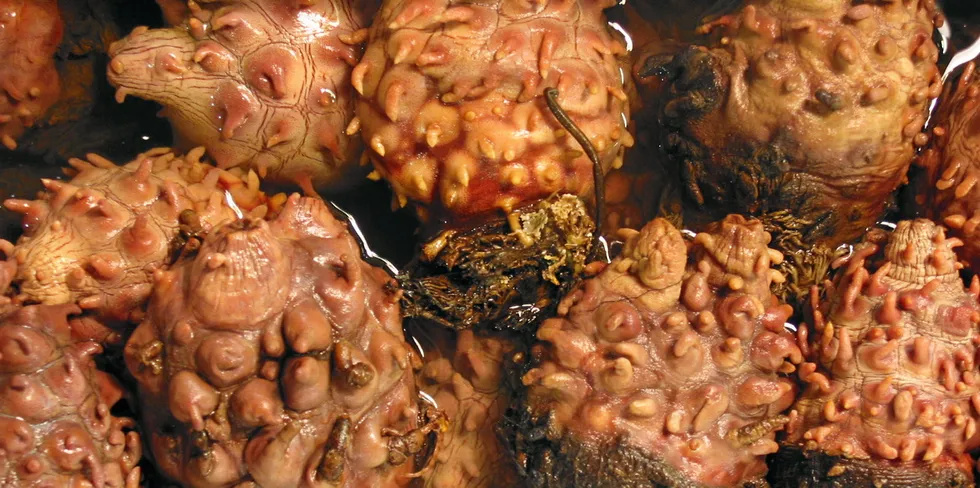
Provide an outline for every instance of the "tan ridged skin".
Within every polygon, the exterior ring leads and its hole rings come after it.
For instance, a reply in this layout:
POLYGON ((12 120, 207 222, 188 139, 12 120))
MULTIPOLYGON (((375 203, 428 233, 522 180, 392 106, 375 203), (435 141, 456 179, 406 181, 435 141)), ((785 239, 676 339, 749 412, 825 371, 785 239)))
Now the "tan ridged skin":
MULTIPOLYGON (((864 461, 871 465, 898 466, 925 479, 945 467, 960 471, 959 477, 973 481, 972 462, 967 452, 980 447, 977 423, 980 413, 980 384, 975 361, 980 334, 979 280, 966 289, 961 279, 954 249, 963 243, 957 238, 946 238, 944 230, 929 220, 901 221, 890 235, 877 229, 857 246, 822 297, 813 294, 813 321, 800 327, 799 340, 807 361, 799 367, 799 377, 807 387, 792 409, 786 443, 812 451, 864 461)), ((824 475, 850 487, 848 470, 824 475)), ((936 479, 933 486, 956 486, 945 479, 936 479)))
POLYGON ((183 258, 170 270, 157 272, 147 317, 125 345, 126 365, 138 382, 143 425, 153 457, 163 474, 189 488, 239 486, 286 487, 401 487, 409 484, 416 454, 432 425, 421 426, 412 365, 415 358, 402 333, 397 294, 385 272, 360 260, 360 245, 321 199, 292 195, 274 220, 242 219, 209 232, 196 255, 183 258))
POLYGON ((3 62, 0 66, 0 142, 9 150, 17 149, 16 139, 45 114, 50 107, 57 101, 61 91, 61 85, 55 65, 54 54, 62 39, 64 29, 57 0, 3 0, 0 4, 0 58, 3 62))
POLYGON ((75 305, 35 305, 7 310, 0 319, 0 446, 4 454, 0 458, 0 485, 25 488, 74 487, 139 488, 141 470, 137 466, 142 454, 142 445, 133 420, 112 415, 109 410, 123 397, 123 390, 111 376, 96 369, 93 356, 102 351, 96 342, 73 342, 69 316, 81 313, 75 305))
MULTIPOLYGON (((822 279, 825 262, 810 263, 806 254, 814 244, 829 256, 839 244, 855 240, 887 210, 893 192, 904 180, 914 154, 915 141, 927 117, 927 106, 943 89, 937 64, 938 50, 932 39, 934 28, 942 20, 933 0, 867 2, 851 0, 742 0, 737 10, 701 26, 702 40, 667 57, 640 60, 644 72, 669 78, 659 116, 669 129, 662 139, 679 176, 675 180, 683 188, 685 226, 695 230, 734 211, 762 219, 772 233, 775 247, 786 254, 787 264, 802 268, 798 296, 822 279)), ((796 275, 788 276, 795 287, 796 275)))
POLYGON ((270 203, 258 189, 258 180, 253 173, 241 176, 214 167, 200 161, 201 148, 180 156, 166 148, 158 148, 139 155, 132 161, 120 166, 92 153, 87 160, 72 159, 71 180, 42 180, 47 190, 37 201, 9 199, 3 203, 7 209, 23 214, 24 233, 14 247, 1 240, 0 250, 7 255, 11 267, 18 266, 14 281, 18 300, 29 303, 62 304, 76 303, 108 325, 140 319, 142 307, 150 296, 152 272, 168 262, 180 237, 182 211, 193 211, 200 232, 237 218, 235 212, 226 202, 226 191, 242 211, 265 212, 270 203))
POLYGON ((758 486, 766 472, 765 456, 777 450, 774 431, 785 422, 779 415, 791 405, 797 389, 790 379, 778 373, 792 372, 803 358, 791 334, 783 327, 793 308, 779 302, 768 289, 772 281, 782 279, 770 265, 780 261, 782 255, 766 246, 770 238, 759 222, 731 216, 700 234, 689 244, 667 220, 655 219, 628 239, 621 256, 608 265, 596 263, 590 267, 599 274, 580 285, 559 306, 558 317, 547 320, 536 333, 541 342, 531 354, 537 365, 524 376, 531 416, 544 421, 549 442, 588 452, 586 460, 597 459, 595 472, 569 462, 557 447, 536 461, 538 467, 551 465, 537 477, 537 486, 555 487, 674 486, 758 486), (613 451, 627 450, 634 461, 617 466, 613 451))
POLYGON ((436 348, 426 349, 425 364, 418 378, 420 390, 429 395, 446 414, 450 423, 450 430, 439 438, 432 470, 425 474, 422 485, 426 488, 511 488, 518 486, 516 466, 497 438, 496 427, 509 403, 512 392, 505 382, 503 367, 506 355, 515 352, 515 342, 501 334, 476 334, 472 330, 452 331, 434 330, 426 335, 446 336, 436 348))
MULTIPOLYGON (((129 94, 161 103, 176 132, 179 147, 204 146, 220 168, 251 167, 265 179, 295 182, 320 188, 341 184, 357 165, 360 141, 343 134, 353 115, 353 92, 350 86, 350 72, 360 53, 355 32, 365 26, 371 14, 368 3, 344 0, 265 0, 259 1, 229 0, 188 2, 187 17, 175 27, 156 29, 138 28, 110 48, 109 80, 117 89, 118 101, 129 94)), ((168 19, 179 12, 172 2, 163 2, 168 19)))
POLYGON ((927 134, 930 139, 929 146, 916 158, 916 164, 925 170, 917 186, 916 204, 924 215, 942 223, 949 228, 950 235, 962 239, 965 244, 957 249, 957 254, 975 270, 980 270, 980 242, 977 238, 977 229, 980 224, 980 188, 975 187, 980 179, 980 130, 977 124, 980 119, 980 80, 975 72, 975 62, 967 63, 959 78, 949 84, 934 115, 937 122, 927 134))
POLYGON ((538 3, 519 0, 482 0, 475 3, 443 0, 386 0, 371 28, 366 54, 353 71, 352 82, 358 93, 357 122, 378 174, 391 184, 400 203, 415 202, 432 213, 460 217, 516 208, 557 192, 589 196, 593 187, 593 166, 576 141, 561 126, 546 106, 544 91, 551 86, 559 90, 558 103, 597 148, 605 172, 622 164, 622 153, 634 141, 626 125, 630 115, 624 80, 629 80, 625 48, 606 25, 602 9, 614 4, 604 0, 550 0, 538 3))

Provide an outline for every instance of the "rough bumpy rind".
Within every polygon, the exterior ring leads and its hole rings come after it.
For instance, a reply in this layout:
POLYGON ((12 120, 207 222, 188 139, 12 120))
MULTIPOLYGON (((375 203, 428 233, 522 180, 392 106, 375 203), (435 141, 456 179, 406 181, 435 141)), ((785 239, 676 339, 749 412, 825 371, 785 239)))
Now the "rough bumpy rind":
POLYGON ((253 167, 260 176, 321 186, 338 183, 356 167, 360 143, 343 132, 353 117, 353 95, 349 80, 351 70, 359 55, 354 32, 364 26, 371 13, 361 8, 369 3, 344 0, 294 1, 266 0, 254 2, 232 0, 189 2, 188 16, 181 25, 164 29, 136 28, 129 36, 110 47, 109 81, 116 87, 118 101, 130 94, 162 103, 182 146, 205 146, 220 168, 242 166, 253 167))
POLYGON ((773 236, 773 245, 786 254, 786 273, 795 295, 804 297, 813 283, 819 283, 830 259, 813 259, 814 250, 826 258, 842 243, 856 239, 886 210, 891 194, 903 181, 915 150, 913 143, 925 123, 929 101, 939 95, 943 85, 936 63, 939 52, 932 39, 939 14, 933 0, 870 2, 850 0, 799 1, 795 0, 744 0, 739 9, 699 28, 707 36, 702 44, 643 59, 641 72, 669 80, 659 111, 668 130, 662 139, 684 190, 685 226, 696 230, 732 211, 762 219, 773 236))
POLYGON ((55 64, 54 55, 62 39, 64 29, 57 0, 3 0, 0 4, 0 59, 4 60, 0 66, 0 142, 9 150, 17 149, 16 139, 28 128, 32 126, 59 98, 61 86, 55 64))
POLYGON ((138 488, 140 481, 141 442, 132 419, 116 417, 109 412, 123 396, 122 388, 108 375, 96 369, 93 356, 102 350, 95 342, 73 342, 68 316, 80 313, 80 309, 73 305, 16 307, 0 319, 0 448, 3 452, 0 462, 0 485, 23 487, 67 487, 138 488))
POLYGON ((372 27, 364 58, 355 68, 351 80, 358 91, 357 122, 379 175, 390 182, 403 206, 409 199, 429 210, 464 217, 500 209, 509 210, 558 192, 590 196, 593 186, 593 165, 577 142, 562 127, 547 107, 543 90, 552 87, 559 89, 558 103, 597 148, 605 170, 622 163, 622 152, 633 143, 626 126, 630 111, 623 81, 630 78, 623 64, 624 45, 612 36, 601 11, 614 3, 606 0, 555 0, 536 2, 517 0, 482 0, 476 3, 442 0, 385 1, 372 27))
POLYGON ((138 381, 143 424, 155 462, 165 475, 189 487, 223 487, 250 482, 263 487, 391 487, 408 485, 416 453, 422 451, 431 425, 419 428, 420 416, 412 369, 413 353, 403 337, 396 291, 385 272, 362 261, 360 247, 345 224, 335 219, 323 200, 292 195, 275 220, 244 219, 220 227, 206 237, 196 256, 180 260, 170 271, 158 271, 147 317, 125 346, 126 367, 138 381))
POLYGON ((150 295, 152 270, 168 263, 180 240, 236 218, 236 214, 227 202, 233 199, 241 209, 265 212, 268 202, 258 188, 259 182, 254 173, 239 176, 201 162, 201 148, 180 157, 167 148, 158 148, 142 154, 121 167, 92 153, 87 160, 71 159, 73 177, 68 181, 42 179, 47 190, 35 201, 8 199, 3 203, 6 208, 23 214, 24 233, 15 246, 0 246, 17 272, 14 279, 19 301, 30 303, 59 304, 77 303, 109 324, 140 319, 140 308, 150 295))
POLYGON ((969 62, 956 83, 950 83, 933 117, 938 123, 927 133, 930 140, 929 146, 916 158, 916 165, 924 169, 916 186, 916 205, 923 215, 945 224, 950 230, 950 235, 963 239, 964 245, 957 249, 957 254, 971 265, 971 269, 980 271, 980 241, 977 237, 977 229, 980 224, 980 188, 976 187, 980 177, 980 125, 980 80, 975 72, 975 62, 969 62))
POLYGON ((477 334, 469 329, 457 332, 437 329, 426 331, 425 336, 445 336, 434 348, 426 350, 423 369, 419 377, 419 387, 447 414, 451 429, 440 439, 435 451, 432 470, 425 473, 421 485, 427 488, 512 488, 518 483, 515 465, 499 440, 496 428, 511 400, 511 392, 504 375, 505 356, 514 352, 517 346, 513 339, 501 334, 477 334))
MULTIPOLYGON (((977 422, 980 412, 980 387, 976 364, 980 310, 977 300, 980 284, 976 279, 970 289, 964 288, 953 248, 962 244, 958 239, 945 237, 943 229, 929 220, 901 221, 890 235, 881 230, 873 231, 852 253, 821 300, 814 288, 811 321, 799 327, 799 344, 808 361, 799 367, 799 377, 807 387, 791 411, 785 443, 816 452, 797 462, 820 462, 820 455, 845 457, 847 461, 816 475, 815 483, 832 479, 844 486, 857 486, 868 470, 879 483, 889 484, 889 470, 922 471, 923 478, 945 472, 949 479, 936 479, 930 486, 950 486, 972 478, 972 464, 965 453, 980 446, 977 422)), ((785 469, 796 463, 776 464, 775 470, 785 469)))
POLYGON ((775 431, 787 421, 780 413, 791 405, 797 389, 792 381, 778 373, 792 372, 803 357, 792 336, 783 327, 793 308, 779 302, 768 289, 772 281, 782 279, 770 265, 779 262, 782 255, 767 247, 770 238, 759 222, 732 215, 686 243, 678 230, 662 218, 653 221, 628 239, 621 256, 608 265, 590 264, 598 274, 575 289, 559 306, 559 316, 544 322, 536 336, 545 343, 536 345, 531 355, 536 364, 522 379, 529 389, 526 402, 533 426, 517 441, 534 486, 764 486, 765 455, 776 451, 775 431))

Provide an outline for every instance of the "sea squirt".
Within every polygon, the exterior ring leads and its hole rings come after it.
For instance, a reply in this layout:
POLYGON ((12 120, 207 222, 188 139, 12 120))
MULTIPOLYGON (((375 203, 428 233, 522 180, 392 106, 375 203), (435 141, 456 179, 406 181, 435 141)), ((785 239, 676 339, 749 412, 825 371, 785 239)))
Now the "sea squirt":
POLYGON ((667 151, 682 207, 684 226, 696 230, 732 212, 759 218, 773 236, 773 246, 787 257, 780 267, 788 281, 777 290, 785 299, 804 301, 811 285, 821 282, 842 244, 856 240, 890 208, 893 193, 904 181, 927 117, 929 104, 944 87, 937 63, 939 51, 933 40, 934 30, 944 21, 933 1, 868 2, 848 0, 803 1, 794 0, 743 0, 733 12, 708 21, 699 28, 701 39, 665 51, 653 45, 639 61, 638 73, 663 83, 660 103, 650 105, 666 129, 659 140, 667 151))
POLYGON ((559 304, 557 317, 546 320, 537 332, 538 343, 530 352, 532 367, 522 378, 528 389, 522 414, 528 427, 519 429, 516 444, 532 487, 764 486, 765 456, 776 451, 775 432, 789 420, 784 414, 795 398, 797 387, 786 374, 794 371, 803 358, 792 334, 783 327, 793 310, 770 293, 770 284, 783 278, 772 266, 781 260, 780 253, 767 247, 770 238, 759 222, 734 215, 712 225, 689 242, 667 220, 655 219, 639 231, 628 231, 623 253, 609 264, 599 261, 589 266, 596 275, 580 284, 559 304))
POLYGON ((413 372, 417 359, 403 336, 396 290, 386 272, 361 260, 361 249, 345 223, 335 218, 323 200, 293 194, 275 219, 243 218, 210 231, 197 251, 185 254, 171 269, 154 273, 154 291, 145 319, 125 345, 126 367, 138 382, 142 419, 153 459, 164 475, 189 487, 217 487, 250 482, 263 487, 318 487, 327 484, 348 487, 405 487, 411 482, 417 454, 423 456, 430 432, 445 429, 444 419, 427 408, 420 408, 413 372))
POLYGON ((798 370, 805 389, 792 408, 785 442, 772 463, 774 486, 860 486, 869 485, 940 487, 974 486, 973 462, 969 452, 980 446, 977 424, 980 395, 976 364, 980 317, 980 281, 976 277, 969 288, 961 281, 954 248, 963 244, 958 238, 947 238, 943 228, 926 219, 900 221, 893 232, 876 229, 869 233, 837 271, 833 283, 812 294, 811 321, 799 328, 799 344, 807 359, 798 370))

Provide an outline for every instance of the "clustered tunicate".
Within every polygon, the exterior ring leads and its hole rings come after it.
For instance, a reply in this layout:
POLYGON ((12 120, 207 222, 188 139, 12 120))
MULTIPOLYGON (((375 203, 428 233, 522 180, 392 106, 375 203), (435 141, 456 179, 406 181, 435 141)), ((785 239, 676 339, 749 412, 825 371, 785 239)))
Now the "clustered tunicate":
POLYGON ((977 346, 980 342, 980 281, 975 277, 969 289, 961 281, 954 248, 963 244, 959 239, 946 237, 943 228, 928 220, 901 221, 893 232, 877 231, 869 233, 842 265, 832 285, 825 286, 825 297, 813 296, 812 321, 799 329, 799 345, 807 357, 798 372, 806 387, 791 411, 783 457, 799 456, 774 465, 785 486, 797 486, 797 476, 812 479, 830 478, 845 486, 901 484, 905 486, 973 486, 973 461, 967 453, 980 446, 976 420, 980 417, 980 374, 976 366, 977 346))
POLYGON ((323 200, 291 196, 275 219, 239 219, 209 232, 194 255, 180 260, 169 270, 156 272, 154 290, 145 319, 125 346, 126 367, 138 382, 144 427, 152 455, 164 474, 191 487, 217 487, 250 481, 262 487, 367 486, 387 487, 406 486, 425 435, 414 385, 412 348, 404 341, 396 294, 385 272, 360 260, 360 247, 343 223, 334 218, 323 200))
POLYGON ((371 28, 365 55, 353 71, 352 81, 359 94, 356 120, 378 174, 390 183, 401 206, 410 201, 433 213, 466 217, 494 211, 515 209, 558 192, 589 196, 593 187, 593 164, 575 138, 550 113, 543 94, 548 87, 558 89, 557 101, 595 148, 605 171, 622 165, 623 151, 634 143, 627 124, 629 113, 626 81, 625 46, 604 23, 602 11, 613 2, 587 0, 542 2, 507 0, 471 3, 430 0, 415 0, 404 2, 384 2, 371 28))
POLYGON ((117 88, 116 99, 121 102, 129 94, 161 103, 183 149, 203 145, 220 168, 242 167, 254 169, 261 177, 321 187, 341 184, 357 165, 360 143, 343 132, 353 118, 353 89, 350 85, 350 72, 360 57, 359 39, 371 13, 367 2, 266 0, 257 2, 233 1, 225 2, 189 1, 186 9, 165 1, 168 19, 184 14, 181 24, 152 30, 143 25, 110 47, 109 81, 117 88))
POLYGON ((167 263, 182 233, 204 232, 223 223, 235 220, 236 214, 228 202, 234 202, 235 208, 265 212, 268 204, 254 173, 240 177, 202 162, 203 148, 179 156, 165 147, 141 154, 127 164, 119 166, 98 155, 89 154, 86 159, 72 159, 71 180, 43 179, 46 190, 38 200, 7 199, 3 206, 23 215, 24 235, 13 245, 4 245, 11 268, 18 270, 12 279, 20 300, 33 303, 56 304, 76 303, 85 310, 94 312, 105 325, 139 320, 143 306, 150 294, 152 272, 167 263))
POLYGON ((783 328, 793 309, 772 295, 769 285, 783 277, 770 266, 781 261, 781 254, 767 247, 769 239, 760 222, 732 215, 698 235, 689 244, 669 222, 658 218, 628 236, 621 256, 609 263, 594 263, 595 276, 580 284, 559 306, 558 317, 545 321, 536 334, 542 342, 532 354, 537 365, 522 378, 529 388, 527 406, 532 422, 545 428, 545 447, 530 439, 525 447, 533 486, 642 486, 641 479, 661 486, 685 486, 692 481, 699 486, 739 486, 765 475, 765 456, 778 450, 774 430, 786 422, 784 411, 792 404, 797 388, 785 374, 793 372, 803 357, 791 334, 783 328), (600 467, 592 472, 579 469, 580 463, 600 467))
MULTIPOLYGON (((68 161, 67 178, 43 178, 44 191, 3 202, 23 218, 23 234, 0 251, 0 486, 311 488, 336 487, 533 488, 885 486, 972 487, 980 445, 980 293, 977 196, 980 89, 974 62, 940 73, 940 44, 933 34, 946 21, 936 0, 693 0, 617 5, 607 0, 159 0, 157 25, 139 27, 104 52, 105 72, 119 102, 131 95, 157 102, 173 129, 173 147, 144 151, 122 166, 94 153, 68 161), (391 266, 369 252, 358 227, 388 224, 353 220, 315 192, 359 197, 358 174, 389 185, 393 211, 410 205, 419 226, 410 263, 391 266), (300 193, 264 193, 274 184, 300 193)), ((100 19, 102 10, 42 0, 0 0, 0 141, 11 154, 44 138, 26 131, 87 78, 64 68, 81 53, 98 53, 115 38, 71 21, 81 9, 100 19), (67 27, 77 49, 58 48, 67 27)))
POLYGON ((76 305, 33 305, 0 311, 0 447, 4 455, 0 458, 0 479, 5 486, 31 487, 78 486, 139 488, 142 445, 133 419, 116 416, 110 411, 125 396, 120 384, 104 372, 97 370, 94 358, 103 349, 95 341, 75 341, 69 318, 82 312, 76 305))
POLYGON ((933 32, 943 22, 934 1, 857 2, 850 0, 832 0, 817 2, 744 0, 733 12, 701 24, 693 41, 671 48, 663 40, 644 47, 638 61, 641 77, 661 85, 651 105, 660 130, 657 135, 669 158, 685 226, 696 230, 733 212, 759 217, 773 235, 773 245, 786 255, 786 263, 779 268, 787 274, 785 298, 805 297, 811 285, 821 282, 840 245, 857 240, 889 207, 891 195, 904 181, 927 117, 929 104, 943 89, 933 32))

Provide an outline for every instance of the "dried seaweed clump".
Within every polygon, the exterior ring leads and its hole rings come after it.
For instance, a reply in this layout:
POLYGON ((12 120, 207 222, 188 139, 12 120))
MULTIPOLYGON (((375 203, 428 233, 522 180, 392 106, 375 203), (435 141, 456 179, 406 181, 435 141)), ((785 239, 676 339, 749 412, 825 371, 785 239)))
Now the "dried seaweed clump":
POLYGON ((101 352, 101 347, 93 342, 73 342, 68 317, 81 312, 75 305, 15 307, 0 319, 0 446, 4 455, 0 458, 0 485, 23 487, 91 487, 138 488, 140 481, 141 442, 132 419, 116 417, 109 412, 123 396, 123 390, 112 377, 96 369, 93 356, 101 352))
POLYGON ((574 283, 586 265, 595 227, 582 200, 566 194, 511 213, 506 221, 500 218, 466 230, 446 230, 422 246, 416 260, 409 265, 402 283, 404 291, 403 304, 405 317, 419 317, 454 329, 487 328, 498 330, 531 330, 555 309, 559 300, 574 283))
POLYGON ((292 181, 319 187, 340 182, 356 162, 360 144, 343 133, 353 116, 353 94, 349 83, 351 70, 360 53, 354 32, 365 26, 372 12, 362 9, 371 3, 340 0, 289 1, 271 0, 249 1, 187 1, 188 9, 178 9, 174 1, 162 2, 168 19, 182 11, 187 14, 180 25, 159 29, 136 28, 130 35, 110 47, 109 81, 117 88, 116 98, 121 102, 128 93, 162 104, 183 149, 204 145, 219 167, 252 167, 264 178, 292 181))
POLYGON ((412 367, 415 357, 403 337, 396 291, 384 271, 361 261, 361 250, 345 224, 335 219, 323 200, 292 195, 275 220, 242 219, 221 227, 208 234, 196 255, 183 258, 169 271, 158 271, 147 317, 125 346, 126 367, 138 381, 143 424, 155 462, 166 476, 188 487, 222 487, 245 483, 266 487, 405 487, 411 480, 416 454, 425 450, 428 432, 445 425, 437 422, 420 425, 427 415, 419 409, 412 367))
POLYGON ((957 238, 946 238, 943 229, 928 220, 901 221, 889 236, 877 229, 858 245, 822 298, 814 291, 812 324, 799 329, 800 346, 808 360, 799 367, 799 377, 807 386, 793 408, 785 446, 780 452, 771 473, 779 486, 800 486, 801 479, 811 486, 902 486, 935 487, 973 486, 973 463, 967 452, 980 446, 977 424, 980 396, 976 363, 980 331, 979 279, 966 290, 960 277, 953 248, 962 244, 957 238))
POLYGON ((937 125, 930 131, 930 145, 916 158, 916 164, 924 169, 917 183, 917 206, 925 216, 944 223, 950 229, 950 235, 961 238, 965 245, 957 249, 958 255, 971 265, 972 270, 980 271, 980 241, 976 233, 980 220, 980 188, 975 188, 980 178, 980 128, 977 124, 980 119, 980 81, 975 72, 975 62, 967 64, 956 83, 950 83, 934 115, 937 125))
POLYGON ((76 303, 108 324, 119 321, 140 320, 142 306, 150 294, 153 270, 168 262, 180 241, 237 217, 228 202, 233 201, 242 209, 264 213, 269 202, 258 189, 259 182, 254 173, 241 177, 201 162, 202 148, 181 156, 164 147, 145 152, 121 167, 92 153, 87 160, 73 159, 70 181, 42 179, 47 190, 35 201, 8 199, 3 203, 6 208, 23 214, 24 233, 15 246, 4 245, 0 248, 17 268, 14 283, 20 301, 31 303, 58 304, 76 303))
POLYGON ((545 322, 536 334, 541 342, 531 352, 535 366, 522 379, 529 389, 525 406, 532 427, 519 430, 517 444, 533 487, 626 487, 761 486, 766 472, 765 456, 776 451, 775 433, 788 419, 780 414, 792 404, 796 391, 795 383, 778 373, 791 373, 803 358, 791 334, 783 327, 793 308, 780 302, 768 291, 772 281, 782 279, 771 267, 782 255, 767 247, 770 238, 760 222, 733 215, 710 227, 688 244, 677 229, 661 218, 648 223, 640 232, 632 231, 621 256, 608 265, 597 263, 590 266, 599 274, 580 285, 560 304, 558 316, 545 322))
POLYGON ((811 285, 820 282, 838 245, 858 239, 886 210, 894 190, 903 182, 914 153, 914 142, 926 121, 928 104, 943 90, 937 63, 938 50, 932 39, 935 26, 943 22, 934 1, 882 1, 828 0, 808 3, 795 0, 744 0, 738 10, 701 26, 702 43, 642 59, 641 73, 668 81, 659 114, 667 129, 662 139, 683 190, 686 226, 695 230, 731 212, 762 219, 786 261, 780 268, 787 275, 790 297, 805 297, 811 285))
POLYGON ((2 0, 0 4, 0 59, 4 59, 0 67, 0 142, 9 150, 17 149, 17 139, 30 127, 58 100, 61 92, 61 85, 53 56, 62 40, 64 28, 57 0, 2 0))
POLYGON ((601 10, 615 3, 607 0, 542 1, 498 0, 479 2, 412 0, 384 2, 371 28, 367 50, 351 79, 359 94, 356 121, 379 175, 390 182, 400 203, 415 202, 424 210, 454 216, 470 216, 500 209, 508 211, 558 192, 590 197, 593 186, 593 165, 582 148, 549 111, 543 93, 549 87, 558 89, 558 103, 597 148, 604 171, 622 164, 623 149, 633 144, 626 125, 630 113, 623 80, 630 78, 624 67, 625 45, 611 35, 601 10))
POLYGON ((506 356, 516 349, 515 341, 501 334, 477 334, 470 330, 454 332, 437 329, 429 332, 433 335, 455 336, 455 345, 449 337, 440 348, 426 351, 425 364, 419 377, 419 387, 445 412, 450 423, 449 432, 441 437, 435 451, 432 471, 425 473, 423 487, 430 488, 509 488, 517 485, 517 474, 514 463, 498 439, 496 427, 510 402, 512 393, 505 376, 506 356))

